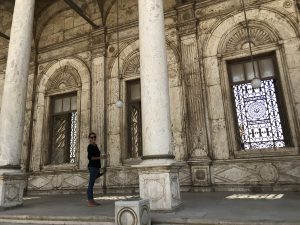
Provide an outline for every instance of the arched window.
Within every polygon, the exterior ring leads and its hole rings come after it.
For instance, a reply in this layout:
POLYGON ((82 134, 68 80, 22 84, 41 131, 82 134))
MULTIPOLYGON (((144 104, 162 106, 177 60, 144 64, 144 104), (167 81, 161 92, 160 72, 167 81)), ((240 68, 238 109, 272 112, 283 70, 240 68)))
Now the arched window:
POLYGON ((76 163, 77 161, 77 152, 78 146, 77 147, 78 120, 78 108, 77 99, 79 83, 79 77, 76 70, 67 66, 58 70, 55 74, 51 76, 47 84, 47 90, 46 92, 49 97, 48 126, 49 130, 48 135, 48 157, 45 161, 46 164, 55 164, 53 165, 76 163))

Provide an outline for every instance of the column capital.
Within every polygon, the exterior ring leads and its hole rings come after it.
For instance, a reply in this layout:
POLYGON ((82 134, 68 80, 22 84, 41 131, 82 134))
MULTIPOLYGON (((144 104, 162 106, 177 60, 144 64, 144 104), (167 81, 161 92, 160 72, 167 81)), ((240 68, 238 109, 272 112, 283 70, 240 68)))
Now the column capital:
POLYGON ((197 21, 195 17, 195 5, 193 2, 182 5, 176 8, 177 9, 178 21, 177 27, 180 36, 188 35, 192 33, 196 33, 197 29, 197 21))

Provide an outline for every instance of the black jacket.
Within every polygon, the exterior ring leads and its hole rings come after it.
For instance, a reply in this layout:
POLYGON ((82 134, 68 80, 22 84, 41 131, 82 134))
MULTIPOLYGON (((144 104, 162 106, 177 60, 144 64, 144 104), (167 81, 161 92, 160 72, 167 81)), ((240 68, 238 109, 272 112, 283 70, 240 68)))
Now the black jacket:
POLYGON ((101 163, 100 159, 98 160, 91 160, 92 157, 100 157, 100 153, 101 154, 99 149, 97 145, 95 145, 89 144, 87 149, 88 153, 88 158, 89 160, 88 167, 94 167, 99 168, 101 167, 101 163))

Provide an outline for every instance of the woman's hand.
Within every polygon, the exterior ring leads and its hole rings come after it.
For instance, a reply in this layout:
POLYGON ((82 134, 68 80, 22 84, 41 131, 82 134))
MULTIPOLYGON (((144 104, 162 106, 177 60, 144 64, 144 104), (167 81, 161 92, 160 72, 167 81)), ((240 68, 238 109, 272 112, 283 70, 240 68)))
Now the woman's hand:
POLYGON ((104 154, 100 156, 99 159, 106 159, 107 158, 106 154, 104 154))

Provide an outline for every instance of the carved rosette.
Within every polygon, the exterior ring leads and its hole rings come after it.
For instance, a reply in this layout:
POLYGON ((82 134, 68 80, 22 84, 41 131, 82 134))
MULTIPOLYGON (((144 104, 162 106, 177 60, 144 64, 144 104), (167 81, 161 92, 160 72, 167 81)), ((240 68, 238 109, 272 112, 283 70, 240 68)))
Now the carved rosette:
POLYGON ((278 179, 279 175, 278 174, 278 170, 272 163, 269 163, 262 165, 259 170, 259 175, 263 182, 268 183, 275 183, 278 179))
POLYGON ((115 202, 115 224, 118 225, 150 225, 151 223, 149 200, 142 199, 144 200, 138 199, 136 200, 132 199, 134 200, 124 201, 119 201, 115 202))
POLYGON ((210 184, 209 173, 210 169, 209 166, 193 166, 191 167, 192 171, 192 175, 193 185, 198 186, 209 186, 210 184))

